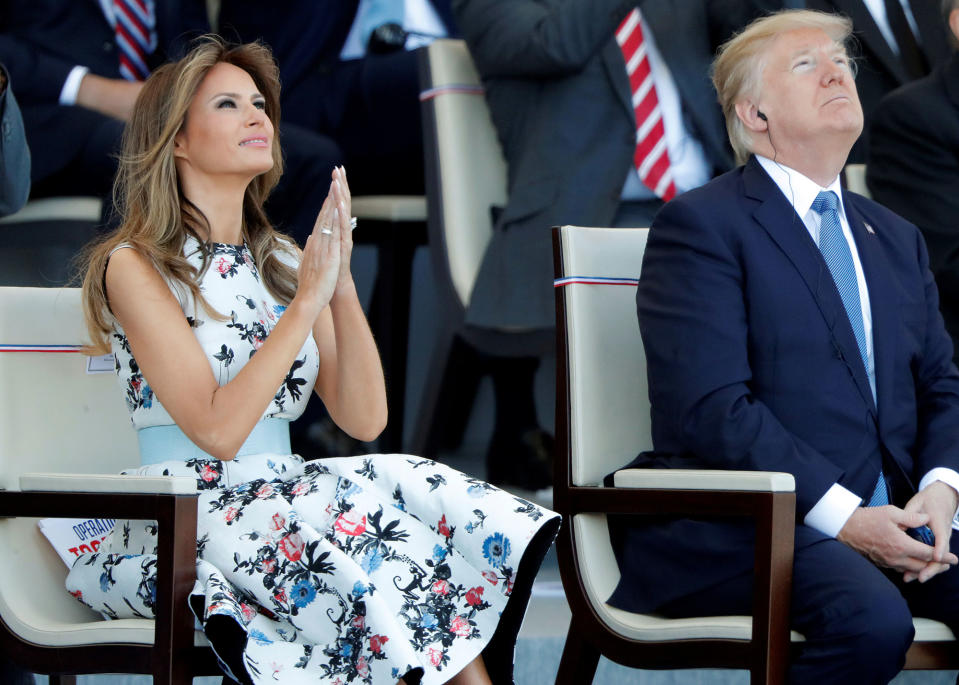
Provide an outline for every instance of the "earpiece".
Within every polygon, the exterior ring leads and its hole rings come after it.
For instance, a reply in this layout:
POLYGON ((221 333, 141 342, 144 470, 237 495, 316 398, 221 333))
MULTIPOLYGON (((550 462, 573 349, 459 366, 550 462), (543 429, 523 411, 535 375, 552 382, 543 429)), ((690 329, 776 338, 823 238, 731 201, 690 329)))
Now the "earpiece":
POLYGON ((768 123, 768 119, 766 115, 761 111, 757 111, 757 116, 762 120, 768 123))

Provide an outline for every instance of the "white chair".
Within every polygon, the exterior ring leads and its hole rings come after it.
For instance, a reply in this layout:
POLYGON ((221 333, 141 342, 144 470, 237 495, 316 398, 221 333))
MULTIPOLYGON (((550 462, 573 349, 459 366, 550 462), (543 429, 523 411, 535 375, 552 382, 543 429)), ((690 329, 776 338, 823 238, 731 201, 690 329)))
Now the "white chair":
POLYGON ((866 180, 866 164, 847 164, 844 168, 845 179, 848 190, 856 193, 871 199, 871 194, 868 188, 866 180))
POLYGON ((502 355, 530 353, 538 348, 547 349, 551 336, 519 330, 502 331, 467 327, 464 321, 480 266, 493 233, 493 209, 505 207, 507 199, 507 168, 484 95, 484 88, 464 40, 438 39, 420 51, 420 77, 428 216, 428 240, 440 313, 437 334, 413 432, 411 451, 417 454, 435 455, 441 427, 448 437, 461 437, 470 406, 456 406, 472 399, 479 377, 472 362, 470 345, 495 350, 502 355))
MULTIPOLYGON (((788 640, 801 641, 802 636, 788 628, 795 507, 793 476, 782 473, 635 469, 619 471, 613 488, 602 487, 602 478, 631 460, 640 451, 652 448, 645 358, 637 321, 635 296, 648 230, 568 227, 554 228, 555 273, 557 279, 557 447, 553 506, 565 517, 558 544, 561 575, 573 615, 556 683, 591 683, 600 654, 625 665, 650 669, 715 667, 751 670, 751 683, 783 683, 789 658, 788 640), (606 515, 612 513, 699 515, 733 514, 754 517, 757 525, 756 584, 753 616, 674 619, 624 612, 605 603, 621 577, 609 541, 606 515)), ((942 623, 916 618, 916 640, 907 657, 906 669, 956 668, 959 661, 953 634, 942 623)))
POLYGON ((87 340, 77 288, 0 288, 0 513, 0 606, 0 647, 13 660, 31 671, 51 675, 51 683, 75 682, 74 673, 152 673, 155 683, 187 683, 193 676, 219 673, 202 633, 197 633, 186 600, 195 578, 196 486, 189 478, 136 478, 115 475, 121 469, 138 463, 137 442, 115 373, 87 373, 87 359, 78 349, 87 340), (158 620, 130 619, 106 621, 68 595, 63 585, 67 569, 37 528, 38 517, 155 519, 159 521, 158 620))

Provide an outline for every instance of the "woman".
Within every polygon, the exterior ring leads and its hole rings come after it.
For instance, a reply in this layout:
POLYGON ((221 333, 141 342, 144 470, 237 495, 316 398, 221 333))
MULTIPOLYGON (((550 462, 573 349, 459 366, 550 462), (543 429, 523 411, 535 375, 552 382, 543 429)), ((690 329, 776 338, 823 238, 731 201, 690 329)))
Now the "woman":
MULTIPOLYGON (((344 169, 334 170, 330 190, 302 252, 270 227, 261 206, 282 172, 275 125, 279 118, 277 70, 268 49, 258 44, 231 46, 207 36, 181 61, 159 68, 146 82, 126 132, 116 192, 123 221, 119 229, 92 250, 84 286, 86 317, 95 348, 112 349, 139 440, 142 466, 134 473, 188 475, 197 479, 199 503, 197 584, 190 602, 230 676, 241 682, 487 683, 511 680, 511 653, 534 574, 559 525, 556 515, 434 462, 402 455, 378 455, 307 462, 289 452, 288 422, 302 411, 312 386, 341 428, 365 441, 382 431, 387 418, 383 371, 351 277, 350 194, 344 169)), ((77 561, 66 584, 77 598, 111 618, 153 613, 153 563, 156 541, 153 522, 122 522, 114 530, 109 547, 77 561)))

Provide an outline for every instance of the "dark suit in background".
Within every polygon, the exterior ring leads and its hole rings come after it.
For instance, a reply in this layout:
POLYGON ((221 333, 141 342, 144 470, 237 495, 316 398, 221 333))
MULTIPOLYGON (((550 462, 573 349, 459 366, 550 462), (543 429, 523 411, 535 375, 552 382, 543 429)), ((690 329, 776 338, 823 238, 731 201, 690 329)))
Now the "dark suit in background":
POLYGON ((4 68, 0 64, 0 217, 11 214, 19 210, 27 202, 30 186, 30 155, 25 136, 21 116, 4 68))
POLYGON ((959 56, 954 54, 949 61, 935 70, 930 76, 906 85, 887 96, 875 110, 867 162, 867 182, 875 199, 919 226, 929 247, 930 262, 940 293, 940 306, 946 326, 954 341, 959 340, 959 56))
MULTIPOLYGON (((32 178, 34 195, 108 195, 111 190, 124 122, 84 107, 59 105, 59 96, 69 72, 77 65, 88 67, 93 75, 121 79, 115 33, 96 0, 0 0, 0 60, 5 62, 17 87, 27 137, 33 156, 32 178)), ((331 140, 285 125, 280 130, 287 171, 266 207, 279 228, 295 232, 310 229, 327 190, 333 166, 341 161, 339 151, 331 140)), ((155 6, 158 49, 147 60, 151 70, 169 59, 181 57, 192 38, 210 30, 203 0, 157 0, 155 6)))
MULTIPOLYGON (((254 0, 230 0, 221 4, 219 26, 224 36, 249 41, 259 39, 271 46, 281 68, 283 120, 331 137, 342 148, 351 188, 356 194, 389 193, 421 194, 424 189, 417 58, 415 54, 401 49, 387 54, 368 54, 360 59, 340 60, 340 53, 356 15, 358 0, 281 0, 271 3, 254 0)), ((449 33, 454 33, 447 0, 430 0, 449 33)))
MULTIPOLYGON (((633 0, 453 0, 454 13, 486 87, 486 96, 507 162, 509 201, 498 220, 474 289, 466 320, 477 327, 551 328, 554 324, 550 227, 559 224, 612 226, 635 149, 636 125, 623 55, 613 36, 621 21, 637 3, 633 0)), ((715 174, 733 165, 723 122, 708 75, 712 54, 705 0, 686 0, 680 12, 670 0, 650 0, 638 3, 679 90, 686 126, 702 145, 715 174)))
MULTIPOLYGON (((851 53, 857 56, 858 71, 856 83, 865 118, 864 130, 849 156, 849 163, 861 163, 865 161, 873 113, 884 95, 912 80, 901 60, 886 41, 877 24, 862 0, 807 0, 807 8, 842 14, 852 19, 855 37, 858 41, 858 46, 853 46, 851 53)), ((928 65, 932 68, 946 60, 951 53, 947 29, 941 15, 939 0, 909 0, 909 4, 919 32, 916 39, 928 65)))

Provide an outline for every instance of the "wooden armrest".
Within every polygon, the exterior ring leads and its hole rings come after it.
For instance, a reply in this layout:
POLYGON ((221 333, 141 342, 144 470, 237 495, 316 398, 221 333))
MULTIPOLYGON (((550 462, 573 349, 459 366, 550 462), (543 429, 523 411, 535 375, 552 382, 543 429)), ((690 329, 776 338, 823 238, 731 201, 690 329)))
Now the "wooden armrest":
MULTIPOLYGON (((124 492, 97 490, 83 492, 55 490, 0 491, 0 517, 53 517, 70 518, 93 517, 156 520, 158 525, 157 541, 155 646, 159 654, 168 655, 173 665, 189 659, 193 647, 194 619, 188 604, 189 594, 195 582, 197 514, 197 496, 194 479, 123 476, 78 476, 76 482, 104 488, 119 481, 141 482, 141 488, 124 492), (161 493, 144 488, 147 484, 169 490, 161 493), (173 492, 185 488, 185 483, 190 485, 188 493, 173 492)), ((60 487, 65 486, 71 474, 31 474, 22 481, 36 487, 46 483, 60 487)), ((46 649, 21 647, 26 651, 25 660, 36 664, 49 657, 46 649)))
POLYGON ((647 469, 623 469, 614 474, 615 487, 643 489, 703 490, 708 491, 725 490, 760 492, 795 492, 795 481, 792 474, 775 472, 741 471, 694 469, 647 469))
POLYGON ((32 473, 25 473, 20 476, 20 486, 22 491, 73 492, 98 493, 126 493, 191 495, 196 493, 196 480, 188 477, 156 476, 133 476, 109 474, 32 473))

